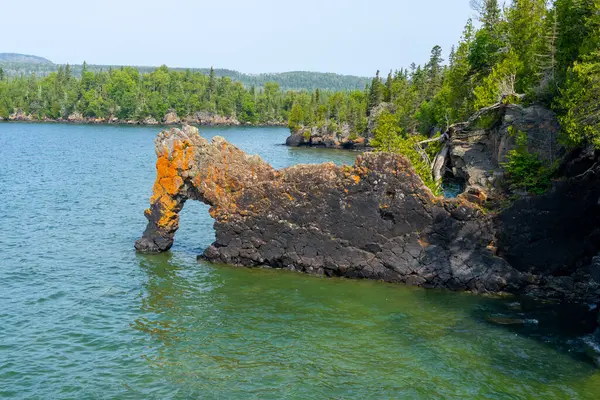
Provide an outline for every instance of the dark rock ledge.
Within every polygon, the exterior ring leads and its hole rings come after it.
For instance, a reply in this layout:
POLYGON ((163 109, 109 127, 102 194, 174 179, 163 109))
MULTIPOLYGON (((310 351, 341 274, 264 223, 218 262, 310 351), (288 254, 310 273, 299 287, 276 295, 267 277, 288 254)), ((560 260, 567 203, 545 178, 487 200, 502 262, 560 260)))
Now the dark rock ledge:
POLYGON ((258 156, 250 156, 218 137, 209 142, 200 136, 196 127, 185 126, 161 132, 155 141, 157 154, 157 176, 150 207, 145 213, 149 223, 142 237, 134 246, 140 252, 163 252, 171 247, 179 221, 178 214, 187 199, 198 200, 210 205, 210 214, 215 219, 216 241, 202 254, 206 260, 241 266, 266 266, 289 269, 320 275, 375 279, 426 287, 479 292, 502 292, 523 293, 566 301, 599 303, 600 287, 594 278, 599 272, 591 260, 600 247, 600 168, 559 183, 549 195, 521 201, 499 214, 487 213, 464 197, 453 199, 436 198, 423 184, 405 158, 399 155, 380 153, 366 153, 359 156, 354 166, 337 166, 332 163, 317 165, 300 165, 276 171, 258 156))

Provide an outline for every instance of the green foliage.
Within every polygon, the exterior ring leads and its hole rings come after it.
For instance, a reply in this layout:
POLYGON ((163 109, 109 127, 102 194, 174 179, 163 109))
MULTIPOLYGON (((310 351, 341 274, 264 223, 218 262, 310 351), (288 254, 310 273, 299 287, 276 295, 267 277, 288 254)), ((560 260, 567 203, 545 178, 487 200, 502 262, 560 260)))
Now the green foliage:
POLYGON ((529 193, 536 194, 543 194, 548 190, 551 184, 550 179, 552 171, 544 165, 537 154, 530 153, 528 150, 528 140, 526 134, 519 131, 516 135, 516 148, 508 152, 508 161, 502 164, 506 171, 511 190, 522 190, 529 193))
POLYGON ((519 62, 518 77, 516 84, 516 88, 518 92, 523 93, 528 92, 532 87, 536 85, 539 79, 539 63, 536 56, 543 42, 544 32, 544 20, 548 12, 546 5, 547 0, 513 0, 512 4, 508 9, 507 13, 508 29, 508 38, 511 48, 519 62))
POLYGON ((576 63, 569 71, 568 78, 559 103, 563 111, 559 118, 564 132, 564 138, 570 145, 582 145, 590 143, 600 148, 600 62, 597 61, 600 53, 594 57, 590 57, 588 62, 576 63))
POLYGON ((471 44, 468 56, 468 61, 472 71, 479 74, 486 74, 490 72, 501 56, 500 50, 504 44, 505 44, 497 33, 482 29, 477 32, 472 43, 471 44))
MULTIPOLYGON (((289 120, 294 104, 299 104, 292 119, 298 124, 312 124, 315 117, 312 112, 306 111, 311 102, 311 92, 282 91, 278 82, 266 82, 263 88, 246 88, 239 82, 235 82, 227 77, 218 77, 215 71, 207 76, 200 72, 170 70, 164 65, 147 74, 141 74, 138 69, 130 67, 94 72, 86 65, 82 69, 80 78, 73 76, 71 66, 59 67, 57 71, 40 78, 36 75, 0 80, 0 112, 4 119, 18 110, 42 119, 46 117, 54 119, 66 118, 73 113, 79 113, 85 117, 96 118, 108 118, 115 117, 122 120, 141 120, 149 116, 161 121, 168 111, 173 110, 181 117, 193 115, 197 112, 214 113, 222 116, 236 118, 241 122, 253 124, 278 123, 289 120)), ((321 91, 320 97, 324 103, 332 97, 341 96, 342 100, 337 106, 336 113, 343 119, 348 112, 345 93, 321 91)), ((362 113, 354 110, 353 115, 358 118, 362 113)))
POLYGON ((488 76, 484 78, 481 86, 476 87, 474 91, 475 99, 474 108, 479 109, 499 102, 506 96, 513 96, 516 94, 515 85, 517 73, 521 66, 521 63, 514 52, 509 52, 502 62, 496 65, 488 76))
POLYGON ((379 151, 400 153, 409 159, 415 171, 421 178, 426 186, 430 188, 434 194, 441 195, 441 188, 434 180, 431 173, 431 167, 417 150, 417 143, 425 139, 425 137, 420 135, 403 135, 402 129, 399 127, 397 117, 388 111, 384 111, 378 116, 374 133, 374 137, 371 143, 374 148, 379 151))
MULTIPOLYGON (((279 73, 247 74, 232 70, 224 69, 213 69, 215 78, 227 77, 234 81, 241 82, 246 88, 257 87, 263 87, 266 82, 277 82, 284 91, 292 90, 297 91, 310 91, 318 88, 322 90, 335 91, 362 90, 370 82, 370 78, 356 76, 304 71, 298 71, 279 73)), ((44 77, 57 72, 61 66, 50 62, 43 63, 33 62, 29 59, 13 58, 2 59, 0 53, 0 65, 8 76, 14 77, 29 76, 34 73, 39 77, 44 77)), ((107 65, 94 65, 86 64, 87 71, 95 73, 121 69, 123 66, 107 65)), ((153 67, 134 66, 141 75, 148 75, 159 68, 153 67)), ((84 69, 83 65, 70 65, 72 76, 81 76, 84 69)), ((209 76, 211 68, 201 68, 189 70, 193 73, 201 73, 209 76)), ((170 70, 185 73, 188 69, 176 68, 170 70)))
POLYGON ((482 115, 475 121, 473 125, 475 129, 485 129, 483 130, 491 129, 499 120, 497 113, 489 112, 482 115))
POLYGON ((402 130, 398 123, 397 117, 393 114, 386 110, 379 115, 376 124, 374 131, 374 136, 371 142, 373 147, 381 151, 391 152, 396 150, 402 140, 401 134, 402 130))
POLYGON ((377 71, 375 76, 372 81, 369 89, 368 104, 368 111, 373 108, 377 107, 383 100, 385 95, 385 87, 383 84, 379 75, 380 71, 377 71))
POLYGON ((300 104, 296 102, 293 106, 290 115, 288 122, 288 126, 291 131, 297 131, 301 126, 303 122, 304 118, 303 112, 302 108, 300 104))
MULTIPOLYGON (((378 74, 372 79, 305 72, 277 74, 245 75, 234 71, 216 69, 174 70, 164 66, 157 68, 132 68, 85 65, 79 66, 58 66, 48 62, 35 64, 0 60, 4 75, 0 82, 0 116, 5 117, 19 109, 38 117, 63 118, 76 111, 88 117, 138 119, 151 116, 160 121, 168 110, 175 110, 180 116, 191 115, 198 111, 215 113, 247 123, 287 122, 291 130, 317 127, 337 134, 348 126, 352 139, 374 135, 372 144, 384 151, 398 151, 410 158, 417 171, 432 189, 436 189, 421 154, 413 147, 416 141, 435 132, 444 132, 452 124, 467 120, 474 111, 501 101, 514 103, 526 93, 526 101, 552 104, 560 119, 565 140, 572 145, 592 144, 600 146, 600 11, 600 2, 596 0, 556 0, 551 4, 543 0, 510 0, 501 10, 499 0, 474 0, 481 24, 477 29, 469 19, 458 44, 448 53, 448 63, 444 65, 442 49, 434 45, 427 62, 390 72, 384 81, 378 74), (376 127, 369 133, 368 126, 376 127)), ((535 192, 546 187, 545 169, 520 145, 512 154, 507 166, 513 187, 535 192)), ((479 127, 489 128, 495 120, 493 114, 478 121, 479 127)), ((433 144, 425 150, 432 156, 435 151, 433 144)))
MULTIPOLYGON (((312 101, 300 102, 305 114, 313 117, 311 121, 304 119, 307 126, 329 126, 332 121, 338 124, 347 123, 354 134, 365 135, 369 120, 375 120, 372 145, 384 151, 401 151, 411 158, 417 170, 422 157, 408 143, 423 134, 429 136, 434 132, 444 131, 452 124, 467 120, 474 111, 500 102, 511 103, 520 101, 524 93, 526 101, 554 105, 570 143, 576 145, 591 143, 600 146, 600 66, 598 60, 600 44, 600 3, 596 0, 556 0, 548 7, 546 0, 511 0, 501 9, 498 0, 474 0, 482 26, 477 30, 469 19, 466 25, 461 40, 449 53, 448 65, 443 65, 441 48, 435 46, 427 63, 392 72, 383 83, 378 73, 364 91, 348 93, 312 96, 312 101)), ((546 170, 541 167, 535 156, 527 154, 521 145, 513 154, 509 165, 513 188, 521 187, 534 192, 542 191, 547 184, 546 170), (534 174, 527 173, 527 168, 532 169, 534 174)), ((487 114, 477 121, 478 128, 488 129, 497 121, 497 115, 487 114)), ((420 169, 425 181, 430 174, 424 169, 420 169)), ((434 145, 426 149, 434 155, 434 145)))
POLYGON ((420 153, 416 149, 417 143, 427 139, 425 136, 419 135, 411 135, 401 140, 400 140, 396 148, 396 152, 400 153, 409 159, 413 167, 426 186, 436 195, 441 195, 443 192, 441 186, 435 182, 433 178, 430 165, 425 161, 420 153))

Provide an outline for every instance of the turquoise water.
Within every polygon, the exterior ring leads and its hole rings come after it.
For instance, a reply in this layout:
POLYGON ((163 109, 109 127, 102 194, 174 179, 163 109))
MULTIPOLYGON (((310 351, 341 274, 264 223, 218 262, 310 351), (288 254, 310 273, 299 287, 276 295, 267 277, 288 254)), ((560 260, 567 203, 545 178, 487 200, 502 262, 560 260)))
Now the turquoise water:
MULTIPOLYGON (((375 282, 317 278, 285 271, 242 269, 196 262, 195 256, 213 241, 212 222, 204 205, 189 201, 182 213, 181 227, 171 252, 156 256, 137 255, 132 246, 145 227, 144 213, 154 178, 153 140, 159 128, 0 123, 0 398, 56 399, 182 399, 381 398, 600 399, 600 374, 585 358, 572 351, 572 337, 545 331, 543 321, 528 327, 510 329, 487 322, 486 315, 511 314, 513 300, 412 288, 375 282)), ((203 128, 204 136, 221 135, 250 153, 258 153, 278 168, 302 162, 352 162, 355 153, 310 149, 293 149, 281 146, 288 132, 278 128, 203 128)))

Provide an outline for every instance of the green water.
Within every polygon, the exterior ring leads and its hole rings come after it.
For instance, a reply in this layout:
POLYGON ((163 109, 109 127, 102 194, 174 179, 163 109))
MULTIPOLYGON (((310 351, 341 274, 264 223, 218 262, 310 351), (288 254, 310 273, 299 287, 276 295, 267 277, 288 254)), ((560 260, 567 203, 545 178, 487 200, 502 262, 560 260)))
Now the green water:
MULTIPOLYGON (((502 300, 478 296, 412 288, 375 282, 317 278, 285 271, 239 269, 196 262, 195 256, 213 241, 212 222, 204 205, 188 202, 182 214, 181 227, 171 252, 156 256, 136 255, 132 244, 146 226, 143 216, 154 178, 153 140, 158 129, 145 127, 85 126, 0 123, 0 398, 57 399, 119 398, 128 399, 182 399, 381 398, 600 399, 600 373, 572 347, 575 337, 546 330, 543 323, 513 330, 486 322, 487 314, 509 314, 511 299, 502 300)), ((286 129, 202 129, 205 136, 221 135, 249 152, 258 153, 277 167, 326 160, 351 163, 354 153, 283 147, 286 129)))

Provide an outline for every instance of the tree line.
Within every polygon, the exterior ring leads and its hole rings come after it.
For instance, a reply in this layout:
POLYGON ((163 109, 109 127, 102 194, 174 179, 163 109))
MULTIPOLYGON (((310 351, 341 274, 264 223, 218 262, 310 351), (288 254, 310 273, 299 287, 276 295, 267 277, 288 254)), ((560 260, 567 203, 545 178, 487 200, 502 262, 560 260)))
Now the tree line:
MULTIPOLYGON (((298 91, 305 90, 314 90, 318 88, 322 90, 338 91, 362 89, 370 82, 370 78, 357 76, 305 71, 297 71, 277 73, 248 74, 229 69, 213 68, 214 74, 218 77, 227 77, 240 82, 247 87, 261 87, 268 82, 277 82, 283 91, 292 90, 298 91)), ((45 62, 28 62, 26 57, 33 58, 32 56, 7 55, 0 53, 0 66, 8 77, 20 77, 34 74, 38 77, 43 77, 57 71, 62 66, 49 61, 45 62)), ((97 72, 122 69, 122 66, 85 64, 85 70, 92 72, 97 72)), ((84 67, 82 64, 71 64, 70 68, 73 75, 80 76, 84 67)), ((133 66, 143 75, 151 73, 158 67, 133 66)), ((211 68, 189 68, 193 72, 199 72, 209 75, 211 68)), ((186 68, 169 68, 178 72, 186 72, 186 68)))
MULTIPOLYGON (((225 76, 219 77, 213 68, 206 74, 202 72, 171 70, 164 66, 144 75, 134 67, 124 67, 102 71, 91 71, 84 62, 80 74, 75 74, 68 64, 42 78, 33 74, 27 77, 9 77, 0 67, 0 117, 7 118, 13 113, 20 111, 37 119, 63 119, 74 113, 91 118, 106 118, 115 117, 121 120, 132 120, 141 121, 150 116, 160 122, 169 111, 174 111, 181 117, 192 115, 197 112, 206 112, 236 119, 243 123, 254 124, 282 123, 288 120, 292 106, 298 97, 310 96, 309 92, 283 91, 277 82, 266 82, 260 87, 246 87, 240 82, 225 76)), ((329 91, 323 91, 324 98, 336 94, 329 91)))

